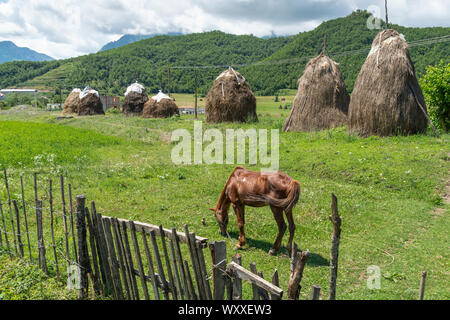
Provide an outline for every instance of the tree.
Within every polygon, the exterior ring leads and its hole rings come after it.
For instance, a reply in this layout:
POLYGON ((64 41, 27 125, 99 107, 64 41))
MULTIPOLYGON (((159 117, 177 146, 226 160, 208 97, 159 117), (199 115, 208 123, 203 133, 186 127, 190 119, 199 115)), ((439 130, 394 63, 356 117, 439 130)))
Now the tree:
POLYGON ((434 125, 448 133, 450 126, 450 63, 445 64, 442 59, 439 65, 427 67, 427 71, 424 77, 420 81, 420 82, 428 108, 429 115, 434 125))

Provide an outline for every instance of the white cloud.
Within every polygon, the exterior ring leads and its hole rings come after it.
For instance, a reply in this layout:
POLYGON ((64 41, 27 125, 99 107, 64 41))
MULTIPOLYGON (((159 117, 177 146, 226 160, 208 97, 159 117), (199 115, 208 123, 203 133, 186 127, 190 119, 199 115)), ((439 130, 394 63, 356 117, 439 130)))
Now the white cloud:
MULTIPOLYGON (((312 29, 325 20, 348 15, 355 9, 366 9, 372 5, 379 6, 384 13, 384 0, 345 0, 341 1, 323 0, 233 0, 223 1, 199 0, 137 0, 133 1, 121 0, 61 0, 57 1, 47 0, 0 0, 0 40, 10 40, 21 46, 25 46, 57 58, 65 58, 98 51, 105 43, 118 38, 125 33, 138 34, 181 32, 188 33, 215 30, 238 34, 253 34, 259 36, 268 35, 273 32, 280 35, 294 34, 312 29)), ((390 22, 407 26, 450 26, 450 0, 390 0, 390 22)))

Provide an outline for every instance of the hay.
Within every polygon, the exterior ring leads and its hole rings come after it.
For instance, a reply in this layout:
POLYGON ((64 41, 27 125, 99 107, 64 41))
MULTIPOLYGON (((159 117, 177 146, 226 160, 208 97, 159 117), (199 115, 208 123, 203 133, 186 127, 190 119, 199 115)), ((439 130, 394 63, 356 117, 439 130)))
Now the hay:
POLYGON ((89 93, 83 97, 80 101, 79 107, 77 112, 79 116, 90 115, 105 114, 103 109, 103 105, 98 95, 97 95, 93 93, 89 93))
POLYGON ((388 29, 379 33, 373 42, 371 51, 364 64, 356 81, 349 108, 349 130, 365 137, 372 135, 387 136, 400 134, 405 135, 421 133, 427 130, 426 106, 421 89, 417 80, 414 67, 409 55, 408 46, 404 38, 396 30, 388 29), (423 106, 424 110, 419 106, 418 102, 423 106))
POLYGON ((134 92, 129 92, 125 97, 124 101, 123 102, 123 113, 127 115, 141 115, 144 107, 145 103, 149 100, 147 94, 144 92, 140 93, 134 92))
POLYGON ((231 122, 239 122, 256 121, 258 120, 256 112, 256 99, 244 77, 230 67, 230 68, 221 74, 215 81, 206 98, 206 121, 210 123, 231 122))
POLYGON ((142 114, 143 118, 167 118, 171 117, 175 115, 179 115, 179 111, 178 107, 172 99, 163 98, 159 101, 153 97, 146 102, 143 109, 142 114))
POLYGON ((317 57, 309 61, 302 76, 298 81, 298 91, 294 100, 291 112, 283 127, 283 131, 314 131, 328 129, 346 125, 348 109, 350 98, 347 92, 343 78, 337 63, 325 55, 322 54, 317 57))
POLYGON ((74 89, 69 95, 66 99, 63 106, 63 114, 68 114, 77 113, 79 108, 80 100, 79 95, 81 91, 80 89, 74 89))

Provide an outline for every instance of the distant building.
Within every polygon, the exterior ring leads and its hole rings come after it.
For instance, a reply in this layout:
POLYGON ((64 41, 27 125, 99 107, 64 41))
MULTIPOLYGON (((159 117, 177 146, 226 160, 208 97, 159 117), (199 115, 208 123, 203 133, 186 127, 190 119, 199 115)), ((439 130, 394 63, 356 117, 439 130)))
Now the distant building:
MULTIPOLYGON (((180 114, 195 114, 195 108, 192 106, 180 106, 179 108, 180 114)), ((205 108, 197 108, 197 114, 205 114, 205 108)))
POLYGON ((120 109, 120 97, 118 96, 111 96, 101 95, 100 98, 103 105, 103 110, 106 111, 107 109, 114 108, 120 109))

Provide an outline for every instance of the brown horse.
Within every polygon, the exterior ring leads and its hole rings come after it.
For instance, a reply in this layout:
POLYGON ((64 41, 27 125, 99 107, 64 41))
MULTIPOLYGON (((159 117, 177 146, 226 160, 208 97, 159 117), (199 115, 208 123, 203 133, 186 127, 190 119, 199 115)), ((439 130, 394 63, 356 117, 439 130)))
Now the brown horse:
POLYGON ((224 188, 221 193, 219 200, 215 208, 211 208, 218 222, 221 234, 225 236, 228 235, 227 229, 228 221, 228 211, 231 204, 237 216, 239 231, 239 243, 235 246, 238 250, 245 246, 246 242, 244 230, 245 218, 245 206, 258 207, 263 207, 269 205, 276 221, 278 226, 278 235, 272 248, 269 252, 270 256, 276 254, 280 248, 282 239, 286 229, 286 225, 283 215, 284 210, 288 221, 290 235, 288 243, 288 251, 290 255, 295 229, 292 213, 293 208, 298 201, 300 192, 300 183, 282 172, 270 173, 262 173, 249 171, 242 167, 237 167, 230 176, 224 188))

